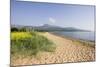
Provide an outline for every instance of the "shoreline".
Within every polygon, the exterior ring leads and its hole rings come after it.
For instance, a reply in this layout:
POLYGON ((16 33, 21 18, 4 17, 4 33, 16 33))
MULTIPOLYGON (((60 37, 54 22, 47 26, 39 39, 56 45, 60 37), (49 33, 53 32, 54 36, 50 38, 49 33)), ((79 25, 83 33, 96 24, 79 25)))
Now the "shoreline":
POLYGON ((81 40, 92 42, 95 42, 95 40, 88 40, 77 38, 64 35, 58 34, 54 32, 47 32, 58 36, 60 36, 66 38, 72 39, 81 40))
POLYGON ((20 56, 20 58, 15 60, 13 57, 11 60, 11 64, 12 66, 21 65, 32 65, 36 64, 34 65, 39 64, 52 64, 56 63, 54 64, 59 63, 67 63, 71 62, 69 63, 80 62, 84 62, 95 61, 95 48, 93 47, 87 46, 89 47, 80 44, 83 44, 81 43, 80 43, 75 40, 71 41, 73 40, 66 38, 52 34, 48 32, 43 33, 39 32, 39 34, 44 36, 53 42, 56 46, 56 48, 54 52, 40 52, 37 54, 37 58, 33 56, 30 57, 30 56, 22 58, 24 57, 20 56))
POLYGON ((54 35, 60 37, 74 41, 78 41, 78 42, 86 44, 84 43, 88 43, 88 46, 96 48, 95 47, 95 39, 94 41, 81 39, 71 37, 63 35, 57 34, 53 32, 47 32, 54 35))

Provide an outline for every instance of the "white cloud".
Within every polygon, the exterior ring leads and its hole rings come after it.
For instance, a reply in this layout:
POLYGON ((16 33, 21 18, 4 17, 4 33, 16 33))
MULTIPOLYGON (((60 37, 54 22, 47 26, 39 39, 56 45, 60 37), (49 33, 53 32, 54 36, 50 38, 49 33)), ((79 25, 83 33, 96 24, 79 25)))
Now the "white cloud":
POLYGON ((54 18, 50 17, 49 20, 50 23, 55 23, 56 21, 54 18))

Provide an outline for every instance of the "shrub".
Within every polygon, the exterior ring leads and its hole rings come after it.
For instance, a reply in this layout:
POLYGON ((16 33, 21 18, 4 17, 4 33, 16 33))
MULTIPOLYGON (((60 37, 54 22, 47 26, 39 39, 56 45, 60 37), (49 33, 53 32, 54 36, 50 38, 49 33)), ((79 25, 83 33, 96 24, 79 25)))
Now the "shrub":
POLYGON ((41 35, 39 35, 35 32, 30 32, 32 33, 28 32, 12 32, 11 35, 11 53, 13 54, 17 53, 21 55, 22 54, 26 55, 24 54, 29 55, 35 55, 40 51, 49 51, 50 52, 55 50, 55 47, 53 43, 45 37, 41 35))
POLYGON ((13 27, 12 29, 11 27, 11 32, 17 31, 19 30, 15 27, 13 27))

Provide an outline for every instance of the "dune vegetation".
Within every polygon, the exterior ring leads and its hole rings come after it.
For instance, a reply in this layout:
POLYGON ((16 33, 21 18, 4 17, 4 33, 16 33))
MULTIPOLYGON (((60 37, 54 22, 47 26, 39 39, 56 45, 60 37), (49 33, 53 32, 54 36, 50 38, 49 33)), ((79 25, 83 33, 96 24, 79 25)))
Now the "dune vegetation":
POLYGON ((35 55, 40 51, 46 51, 51 52, 55 50, 55 46, 54 43, 49 40, 45 37, 41 35, 38 34, 38 32, 11 32, 11 54, 12 56, 19 55, 23 55, 27 56, 31 55, 35 55))

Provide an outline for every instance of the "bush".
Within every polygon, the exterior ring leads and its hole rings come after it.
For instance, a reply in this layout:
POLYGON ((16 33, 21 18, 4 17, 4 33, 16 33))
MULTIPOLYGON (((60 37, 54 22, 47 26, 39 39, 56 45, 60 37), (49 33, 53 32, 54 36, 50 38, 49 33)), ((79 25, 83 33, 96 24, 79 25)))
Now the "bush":
POLYGON ((11 32, 17 31, 19 30, 15 27, 13 27, 12 29, 11 27, 11 32))
POLYGON ((39 35, 35 32, 29 33, 31 32, 14 32, 12 33, 11 34, 11 53, 13 54, 17 53, 21 55, 21 54, 26 55, 24 54, 29 55, 35 55, 40 51, 49 51, 50 52, 55 50, 55 47, 53 43, 45 37, 41 35, 39 35))

